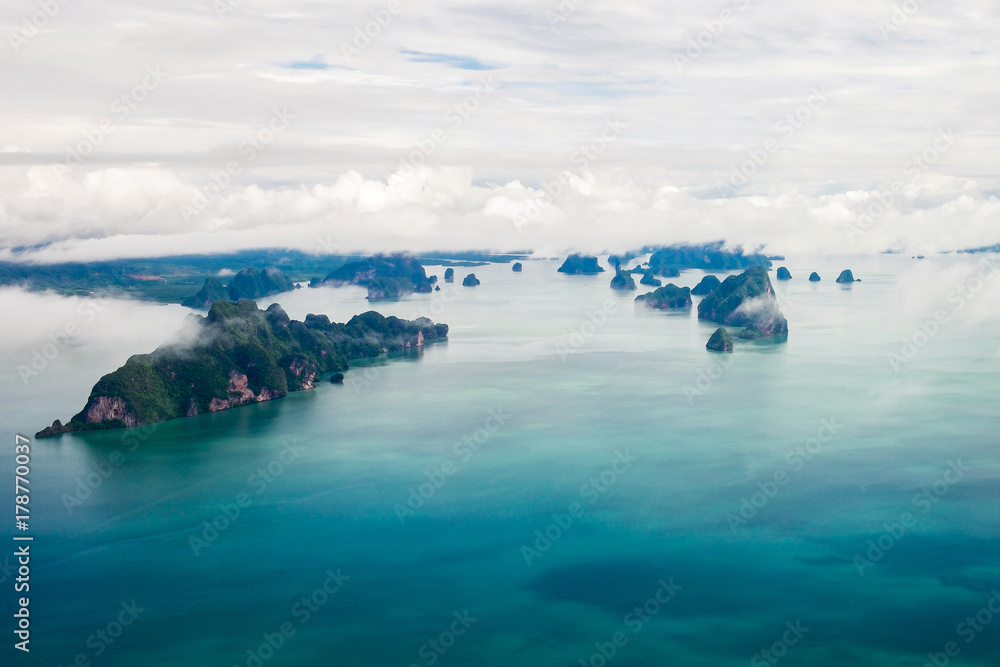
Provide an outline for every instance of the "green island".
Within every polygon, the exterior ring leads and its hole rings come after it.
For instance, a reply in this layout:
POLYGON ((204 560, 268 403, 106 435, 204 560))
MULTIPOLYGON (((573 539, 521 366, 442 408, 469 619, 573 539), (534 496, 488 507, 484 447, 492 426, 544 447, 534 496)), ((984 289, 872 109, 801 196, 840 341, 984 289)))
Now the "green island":
POLYGON ((424 318, 409 321, 371 311, 355 316, 345 324, 331 322, 326 315, 308 315, 304 321, 291 320, 277 303, 262 311, 253 300, 215 302, 206 316, 188 315, 183 342, 168 342, 149 354, 132 355, 121 368, 101 378, 95 385, 84 408, 64 425, 59 420, 35 435, 40 438, 66 432, 129 427, 222 410, 283 397, 289 392, 314 388, 317 376, 325 372, 341 373, 349 368, 349 360, 366 359, 422 348, 426 343, 447 337, 449 327, 424 318))
POLYGON ((746 333, 745 338, 780 336, 788 335, 788 327, 787 320, 778 307, 773 287, 768 276, 767 269, 762 264, 748 269, 741 274, 729 276, 698 304, 698 318, 735 327, 744 327, 746 333))
POLYGON ((690 307, 692 305, 691 292, 690 288, 686 287, 679 287, 673 283, 670 283, 649 293, 643 294, 636 297, 635 302, 642 303, 650 308, 665 310, 690 307))

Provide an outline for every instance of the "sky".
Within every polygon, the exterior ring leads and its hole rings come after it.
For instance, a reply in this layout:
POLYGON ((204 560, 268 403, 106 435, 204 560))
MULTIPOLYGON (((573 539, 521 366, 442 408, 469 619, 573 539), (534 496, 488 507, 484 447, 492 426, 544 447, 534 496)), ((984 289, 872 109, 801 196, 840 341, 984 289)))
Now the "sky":
POLYGON ((652 244, 717 240, 778 253, 940 252, 1000 243, 1000 4, 987 0, 793 2, 789 0, 726 0, 702 3, 577 0, 491 3, 390 0, 340 2, 243 0, 149 1, 8 0, 0 9, 0 258, 50 263, 282 246, 320 253, 447 250, 619 251, 652 244))

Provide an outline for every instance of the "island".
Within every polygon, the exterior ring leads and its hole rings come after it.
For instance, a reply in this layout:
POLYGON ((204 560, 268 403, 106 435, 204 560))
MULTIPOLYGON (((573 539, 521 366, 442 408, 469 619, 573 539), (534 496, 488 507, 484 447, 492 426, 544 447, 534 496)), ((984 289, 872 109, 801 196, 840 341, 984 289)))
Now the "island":
POLYGON ((481 282, 474 273, 469 273, 464 279, 462 285, 468 287, 479 286, 481 282))
POLYGON ((577 254, 571 254, 563 263, 558 270, 558 272, 573 275, 593 275, 604 271, 604 268, 599 265, 597 257, 588 257, 577 254))
POLYGON ((720 286, 702 300, 698 306, 698 318, 735 327, 744 327, 749 335, 756 334, 760 336, 785 336, 788 332, 787 320, 779 310, 773 288, 768 276, 767 270, 764 266, 758 265, 746 270, 742 274, 727 277, 720 286))
POLYGON ((705 296, 709 294, 721 284, 721 281, 714 275, 709 274, 705 276, 691 292, 692 294, 698 296, 705 296))
POLYGON ((631 273, 623 271, 619 268, 616 273, 615 277, 611 280, 610 287, 616 290, 636 290, 637 287, 631 273))
POLYGON ((841 273, 836 280, 837 283, 847 283, 860 282, 860 279, 855 279, 854 275, 850 269, 845 269, 841 273))
POLYGON ((277 303, 262 311, 253 300, 217 301, 206 316, 189 314, 182 342, 168 342, 149 354, 132 355, 121 368, 101 378, 95 385, 84 408, 64 425, 58 420, 35 436, 44 437, 67 432, 128 427, 223 410, 284 397, 289 392, 314 388, 317 376, 325 372, 341 373, 349 368, 349 360, 373 358, 422 348, 428 342, 448 337, 448 326, 423 318, 409 321, 371 311, 355 316, 347 324, 332 323, 326 315, 308 315, 304 321, 291 320, 277 303))
POLYGON ((512 266, 512 271, 515 272, 522 272, 523 268, 523 266, 521 262, 514 262, 512 266))
POLYGON ((658 279, 654 277, 652 271, 647 270, 643 272, 643 276, 640 281, 641 284, 654 287, 658 287, 662 286, 662 282, 658 279))
POLYGON ((450 267, 445 270, 444 275, 444 280, 449 283, 454 282, 454 273, 455 273, 453 268, 450 267))
POLYGON ((690 307, 692 305, 691 292, 690 288, 686 287, 679 287, 672 283, 670 283, 650 293, 639 295, 635 300, 636 303, 641 303, 650 308, 665 310, 690 307))
POLYGON ((808 280, 811 282, 820 282, 821 278, 817 272, 812 272, 809 277, 808 280))
POLYGON ((722 241, 712 243, 701 245, 676 245, 654 249, 646 249, 652 252, 648 264, 650 269, 657 275, 666 275, 664 271, 670 269, 695 269, 712 270, 743 269, 758 265, 771 268, 771 261, 765 256, 757 253, 745 254, 740 246, 728 251, 722 241))
POLYGON ((733 352, 734 341, 731 336, 725 328, 719 327, 712 335, 706 344, 706 348, 711 351, 724 352, 733 352))
POLYGON ((296 284, 280 269, 273 267, 265 267, 263 271, 253 267, 247 267, 235 274, 226 288, 217 277, 209 277, 197 295, 181 301, 182 305, 192 308, 209 308, 217 301, 238 301, 242 299, 256 299, 293 290, 296 284))
POLYGON ((791 280, 792 277, 789 271, 786 267, 782 266, 777 269, 776 276, 777 280, 791 280))
POLYGON ((433 288, 423 266, 409 253, 394 253, 389 255, 377 254, 357 262, 350 262, 331 272, 324 278, 321 284, 326 286, 361 285, 369 288, 368 298, 372 300, 397 298, 410 293, 430 293, 433 288))

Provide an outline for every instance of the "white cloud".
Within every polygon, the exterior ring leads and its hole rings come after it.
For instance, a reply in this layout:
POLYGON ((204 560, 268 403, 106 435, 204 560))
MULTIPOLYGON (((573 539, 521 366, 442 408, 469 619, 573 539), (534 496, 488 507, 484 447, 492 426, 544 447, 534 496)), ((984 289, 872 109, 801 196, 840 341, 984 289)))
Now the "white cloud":
MULTIPOLYGON (((340 48, 385 2, 327 4, 303 1, 244 3, 220 20, 209 4, 132 2, 128 20, 121 20, 115 4, 102 0, 82 12, 68 6, 16 54, 3 51, 0 64, 9 78, 0 123, 0 234, 7 247, 53 242, 38 258, 85 258, 274 245, 314 249, 321 238, 348 250, 403 248, 620 248, 662 241, 722 239, 784 251, 873 252, 896 247, 922 252, 996 243, 999 185, 992 159, 1000 144, 989 110, 1000 105, 994 74, 1000 59, 1000 7, 988 0, 924 5, 897 30, 884 36, 878 21, 889 20, 893 7, 854 0, 811 7, 792 2, 696 4, 589 1, 553 30, 545 14, 559 3, 514 2, 495 5, 443 2, 408 5, 353 63, 346 62, 340 48), (233 159, 240 168, 231 185, 196 216, 185 218, 178 209, 233 159), (723 8, 739 6, 735 20, 680 72, 674 60, 723 8), (248 162, 238 149, 281 106, 295 115, 288 129, 248 162), (511 222, 541 187, 568 169, 574 173, 564 194, 527 225, 511 222), (116 116, 111 105, 138 84, 153 64, 169 74, 124 120, 116 116), (842 229, 896 181, 903 191, 852 243, 842 229), (115 125, 72 174, 53 167, 106 117, 115 125), (475 63, 490 65, 500 88, 455 126, 456 112, 484 74, 475 63), (440 129, 448 130, 421 170, 403 177, 399 161, 440 129), (906 166, 950 126, 956 143, 917 174, 906 166), (628 126, 601 154, 583 164, 579 155, 614 117, 628 126), (780 144, 740 187, 725 185, 770 138, 780 144), (816 88, 829 98, 789 133, 783 129, 816 88), (97 57, 92 44, 109 45, 97 57)), ((0 11, 6 25, 20 25, 22 17, 12 6, 0 11)))

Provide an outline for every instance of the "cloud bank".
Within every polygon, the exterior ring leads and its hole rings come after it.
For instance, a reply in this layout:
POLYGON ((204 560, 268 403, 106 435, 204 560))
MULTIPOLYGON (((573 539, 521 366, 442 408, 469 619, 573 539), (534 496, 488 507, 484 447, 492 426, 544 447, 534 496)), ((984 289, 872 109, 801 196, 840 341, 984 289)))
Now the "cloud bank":
POLYGON ((824 6, 742 0, 709 3, 515 2, 502 4, 377 2, 220 2, 160 2, 64 4, 39 27, 38 4, 10 2, 0 12, 7 38, 0 59, 8 81, 0 129, 0 256, 11 257, 10 248, 47 245, 18 257, 41 261, 82 260, 275 246, 318 252, 451 249, 620 250, 645 244, 719 239, 778 252, 858 253, 893 249, 927 253, 999 242, 1000 187, 993 160, 1000 143, 991 111, 1000 104, 994 73, 1000 61, 1000 7, 989 1, 896 4, 850 1, 824 6))

